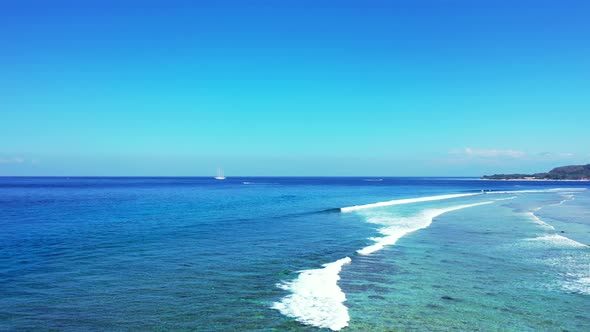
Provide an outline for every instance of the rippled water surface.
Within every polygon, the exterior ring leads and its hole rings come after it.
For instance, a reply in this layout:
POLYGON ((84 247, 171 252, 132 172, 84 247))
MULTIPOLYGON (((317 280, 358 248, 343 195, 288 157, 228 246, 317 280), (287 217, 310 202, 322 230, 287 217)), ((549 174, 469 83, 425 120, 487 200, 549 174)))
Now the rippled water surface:
POLYGON ((312 331, 322 329, 361 331, 477 331, 589 331, 590 325, 590 192, 588 182, 528 182, 433 178, 249 178, 232 178, 222 181, 206 178, 0 178, 0 330, 183 330, 216 331, 241 330, 312 331), (379 202, 389 203, 358 209, 343 208, 379 202))

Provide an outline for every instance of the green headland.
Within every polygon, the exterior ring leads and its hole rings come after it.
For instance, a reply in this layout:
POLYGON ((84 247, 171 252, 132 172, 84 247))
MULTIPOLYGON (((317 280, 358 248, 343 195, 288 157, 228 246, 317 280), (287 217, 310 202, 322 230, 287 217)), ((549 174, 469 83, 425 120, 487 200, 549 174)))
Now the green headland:
POLYGON ((502 180, 590 180, 590 163, 585 165, 573 165, 557 167, 546 173, 524 174, 504 174, 484 175, 481 179, 502 180))

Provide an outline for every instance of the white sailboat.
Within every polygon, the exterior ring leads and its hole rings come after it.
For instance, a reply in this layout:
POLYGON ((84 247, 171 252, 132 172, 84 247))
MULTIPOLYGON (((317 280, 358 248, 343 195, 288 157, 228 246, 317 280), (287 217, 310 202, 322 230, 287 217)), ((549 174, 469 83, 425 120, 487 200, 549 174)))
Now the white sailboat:
POLYGON ((218 168, 217 170, 217 174, 214 178, 218 180, 224 180, 226 179, 224 175, 223 170, 222 168, 218 168))

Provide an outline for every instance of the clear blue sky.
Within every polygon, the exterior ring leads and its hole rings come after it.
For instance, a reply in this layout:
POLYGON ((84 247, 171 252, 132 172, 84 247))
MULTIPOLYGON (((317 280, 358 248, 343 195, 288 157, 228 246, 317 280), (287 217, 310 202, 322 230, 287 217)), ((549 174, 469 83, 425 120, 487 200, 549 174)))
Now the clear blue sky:
POLYGON ((0 2, 0 175, 212 175, 220 165, 228 175, 479 175, 483 173, 542 171, 558 165, 590 162, 590 1, 370 1, 278 1, 6 1, 0 2))

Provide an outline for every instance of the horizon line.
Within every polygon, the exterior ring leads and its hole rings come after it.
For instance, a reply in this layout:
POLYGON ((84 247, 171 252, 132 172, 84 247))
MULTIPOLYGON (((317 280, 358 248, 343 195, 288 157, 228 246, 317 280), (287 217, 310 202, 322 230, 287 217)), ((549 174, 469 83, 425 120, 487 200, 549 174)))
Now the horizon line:
MULTIPOLYGON (((480 175, 451 176, 419 175, 404 176, 384 175, 344 175, 340 176, 328 175, 236 175, 234 176, 227 176, 226 179, 236 178, 269 177, 296 178, 377 178, 478 178, 483 177, 480 175)), ((144 178, 177 178, 181 177, 188 178, 214 178, 214 176, 208 175, 0 175, 0 178, 24 178, 28 177, 65 178, 144 178)))

